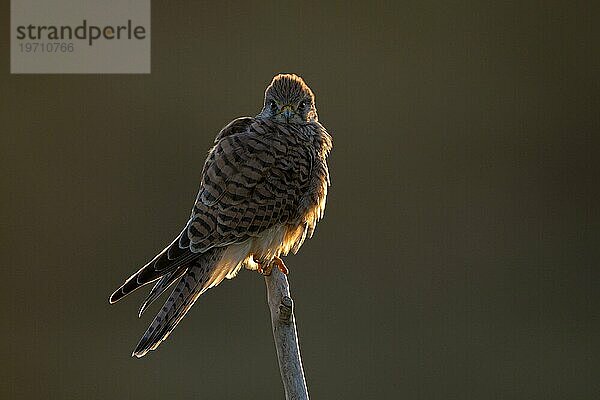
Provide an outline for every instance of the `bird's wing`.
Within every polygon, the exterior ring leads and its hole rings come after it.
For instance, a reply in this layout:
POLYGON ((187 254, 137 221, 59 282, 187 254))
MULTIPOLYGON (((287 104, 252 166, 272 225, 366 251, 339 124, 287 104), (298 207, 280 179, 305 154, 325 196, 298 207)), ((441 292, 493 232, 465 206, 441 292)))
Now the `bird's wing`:
POLYGON ((218 133, 215 146, 209 153, 203 169, 200 189, 189 220, 182 232, 172 243, 134 274, 110 296, 110 302, 114 303, 140 287, 160 279, 142 307, 141 312, 184 273, 192 262, 209 249, 241 242, 278 223, 288 221, 296 210, 299 198, 305 190, 310 174, 310 156, 298 146, 288 146, 296 144, 292 135, 280 130, 285 128, 244 116, 233 121, 218 133))
POLYGON ((230 271, 225 271, 219 260, 227 245, 243 242, 269 228, 295 218, 302 197, 306 192, 309 184, 313 157, 308 148, 300 144, 288 128, 262 121, 247 118, 234 121, 221 131, 205 163, 202 174, 201 186, 188 223, 177 239, 150 262, 130 278, 111 297, 111 303, 147 283, 157 281, 149 296, 142 306, 140 313, 173 283, 179 279, 179 283, 167 300, 140 341, 133 354, 139 357, 156 348, 170 333, 202 293, 220 283, 230 271))
POLYGON ((188 248, 183 248, 179 246, 179 241, 181 236, 186 234, 184 230, 177 238, 162 251, 136 272, 129 277, 118 289, 113 292, 109 299, 110 303, 114 303, 143 286, 161 278, 162 285, 156 285, 154 289, 162 289, 159 293, 155 294, 153 290, 139 314, 157 297, 175 281, 164 277, 168 275, 171 277, 179 276, 185 271, 190 263, 196 259, 199 255, 194 253, 188 248), (167 281, 169 285, 163 286, 167 281))
POLYGON ((188 248, 195 253, 202 253, 213 247, 219 247, 242 242, 279 223, 286 222, 295 217, 299 202, 309 183, 312 160, 308 149, 298 146, 295 137, 284 127, 255 119, 243 129, 224 133, 209 154, 203 170, 201 186, 189 221, 179 241, 180 248, 188 248))

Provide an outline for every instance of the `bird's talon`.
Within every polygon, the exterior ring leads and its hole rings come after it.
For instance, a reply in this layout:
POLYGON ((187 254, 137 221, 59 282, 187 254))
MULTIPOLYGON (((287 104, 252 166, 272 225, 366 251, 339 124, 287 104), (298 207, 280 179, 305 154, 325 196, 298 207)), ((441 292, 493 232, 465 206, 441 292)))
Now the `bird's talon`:
POLYGON ((275 257, 273 261, 273 263, 275 263, 280 271, 284 274, 288 276, 289 272, 282 259, 278 257, 275 257))
POLYGON ((288 275, 289 271, 283 262, 279 257, 275 257, 274 259, 267 263, 265 262, 261 262, 255 261, 257 265, 257 272, 263 276, 267 276, 271 275, 273 267, 275 264, 283 274, 288 275))
POLYGON ((259 273, 264 276, 268 276, 271 275, 272 269, 272 263, 269 263, 264 266, 262 265, 265 263, 257 263, 258 265, 258 270, 257 268, 258 273, 259 273))

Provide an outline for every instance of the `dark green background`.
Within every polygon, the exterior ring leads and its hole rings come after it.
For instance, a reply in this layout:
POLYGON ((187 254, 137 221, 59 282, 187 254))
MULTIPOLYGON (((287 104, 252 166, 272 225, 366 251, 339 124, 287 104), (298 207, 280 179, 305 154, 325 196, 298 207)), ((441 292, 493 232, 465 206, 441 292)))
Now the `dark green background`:
POLYGON ((316 94, 320 118, 335 139, 330 162, 332 183, 325 219, 297 256, 287 258, 308 385, 313 399, 590 399, 599 397, 599 210, 597 152, 592 147, 600 133, 598 15, 589 3, 510 2, 406 2, 389 8, 372 4, 285 2, 211 6, 191 2, 153 2, 151 75, 9 75, 9 4, 3 2, 0 87, 2 190, 0 398, 7 399, 273 399, 283 397, 262 278, 246 271, 203 296, 166 343, 140 361, 129 356, 152 316, 137 320, 136 311, 145 293, 137 293, 113 307, 106 302, 112 290, 176 236, 189 214, 205 157, 217 131, 234 117, 257 114, 265 87, 276 72, 295 72, 304 77, 316 94))

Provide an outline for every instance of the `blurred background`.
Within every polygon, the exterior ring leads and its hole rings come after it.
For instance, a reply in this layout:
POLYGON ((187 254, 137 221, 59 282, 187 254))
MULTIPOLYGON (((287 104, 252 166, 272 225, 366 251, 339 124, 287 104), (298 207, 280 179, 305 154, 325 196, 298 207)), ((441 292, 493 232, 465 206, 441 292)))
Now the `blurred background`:
POLYGON ((600 132, 600 31, 592 2, 401 2, 392 7, 368 3, 261 2, 241 5, 181 1, 152 3, 152 73, 148 75, 9 75, 9 3, 3 2, 0 79, 2 255, 0 399, 224 399, 283 398, 262 277, 246 271, 203 296, 161 349, 138 360, 129 356, 159 305, 138 320, 137 312, 144 290, 111 307, 107 297, 123 280, 172 240, 184 224, 196 194, 203 162, 218 130, 235 117, 258 113, 266 84, 280 71, 302 75, 316 94, 320 118, 335 139, 330 161, 332 184, 325 218, 297 256, 287 258, 309 391, 314 399, 590 399, 599 397, 599 214, 597 137, 600 132))

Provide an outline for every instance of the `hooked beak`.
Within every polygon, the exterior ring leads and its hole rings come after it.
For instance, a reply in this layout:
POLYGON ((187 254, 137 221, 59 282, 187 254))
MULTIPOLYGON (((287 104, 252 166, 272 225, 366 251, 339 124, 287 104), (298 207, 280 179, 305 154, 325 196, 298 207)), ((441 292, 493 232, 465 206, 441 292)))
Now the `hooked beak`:
POLYGON ((295 113, 291 105, 285 105, 282 109, 281 114, 286 118, 287 122, 295 113))

